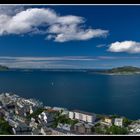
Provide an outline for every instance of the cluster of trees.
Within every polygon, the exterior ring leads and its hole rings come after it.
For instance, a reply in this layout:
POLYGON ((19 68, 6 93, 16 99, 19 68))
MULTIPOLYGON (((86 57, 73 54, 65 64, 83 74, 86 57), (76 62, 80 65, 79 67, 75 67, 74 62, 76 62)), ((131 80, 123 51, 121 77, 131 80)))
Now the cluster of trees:
POLYGON ((8 122, 3 119, 5 118, 0 118, 0 135, 11 135, 12 133, 12 128, 8 123, 8 122))
POLYGON ((94 127, 92 128, 92 132, 94 132, 98 134, 105 134, 110 135, 108 134, 114 135, 112 134, 117 135, 117 134, 120 135, 128 134, 128 132, 127 128, 123 127, 120 127, 113 125, 110 127, 101 127, 97 126, 99 127, 94 127))
POLYGON ((44 108, 38 108, 38 109, 33 112, 33 113, 28 115, 27 118, 28 119, 35 118, 36 119, 40 113, 41 114, 44 110, 44 108))
POLYGON ((106 134, 116 134, 114 135, 119 134, 121 135, 122 133, 122 135, 127 134, 128 134, 128 132, 127 128, 123 127, 122 128, 117 126, 112 125, 111 127, 106 129, 106 134))
POLYGON ((125 119, 124 117, 123 122, 124 127, 126 127, 132 123, 133 121, 126 118, 125 119))

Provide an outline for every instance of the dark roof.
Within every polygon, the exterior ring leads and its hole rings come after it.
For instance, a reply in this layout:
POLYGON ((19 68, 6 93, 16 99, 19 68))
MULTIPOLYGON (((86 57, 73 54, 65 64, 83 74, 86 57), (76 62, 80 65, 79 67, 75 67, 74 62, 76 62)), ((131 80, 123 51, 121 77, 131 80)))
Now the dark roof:
POLYGON ((64 134, 68 134, 73 132, 69 131, 59 128, 56 128, 52 130, 54 130, 60 132, 64 134))
POLYGON ((16 135, 31 135, 33 133, 29 132, 16 132, 16 135))
POLYGON ((95 116, 97 115, 94 113, 87 112, 79 110, 72 110, 72 112, 76 112, 88 115, 95 116))
POLYGON ((32 130, 32 128, 24 125, 21 125, 16 128, 15 129, 16 132, 31 132, 32 130))

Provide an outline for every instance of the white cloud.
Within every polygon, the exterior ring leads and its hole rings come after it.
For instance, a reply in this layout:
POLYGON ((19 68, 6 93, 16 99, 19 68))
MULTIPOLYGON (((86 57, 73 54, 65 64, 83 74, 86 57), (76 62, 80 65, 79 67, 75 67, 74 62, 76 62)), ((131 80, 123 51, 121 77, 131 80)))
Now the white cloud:
POLYGON ((47 39, 52 39, 53 37, 55 41, 58 42, 62 42, 74 40, 87 40, 93 38, 99 37, 103 37, 107 36, 108 32, 109 31, 98 29, 82 29, 76 24, 72 24, 66 25, 68 24, 63 25, 59 24, 55 24, 51 26, 50 25, 49 32, 50 33, 52 33, 52 35, 48 36, 47 39))
POLYGON ((74 61, 72 60, 81 61, 88 61, 97 60, 95 58, 86 56, 68 56, 54 57, 18 57, 4 56, 0 56, 0 60, 4 60, 5 62, 5 60, 12 61, 10 60, 14 61, 12 60, 17 61, 74 61))
POLYGON ((140 57, 132 56, 125 57, 109 56, 69 56, 49 57, 22 57, 4 56, 0 56, 0 65, 9 66, 7 67, 14 68, 55 68, 53 69, 58 68, 91 68, 91 67, 96 65, 97 64, 108 62, 109 65, 110 60, 116 62, 116 60, 120 60, 119 61, 126 59, 133 60, 131 59, 138 61, 136 60, 140 60, 140 57))
POLYGON ((113 52, 120 52, 135 53, 140 53, 140 42, 130 41, 124 41, 122 42, 118 42, 112 43, 109 47, 108 51, 113 52))
POLYGON ((2 17, 0 19, 2 22, 4 19, 5 24, 0 24, 1 26, 1 34, 2 36, 5 31, 8 34, 22 34, 34 31, 37 27, 42 26, 45 24, 49 24, 53 23, 56 18, 56 14, 51 10, 47 9, 31 8, 32 9, 28 9, 24 11, 22 11, 13 16, 2 15, 2 17))
POLYGON ((74 40, 86 40, 97 37, 103 37, 107 35, 108 31, 107 30, 97 29, 88 28, 86 29, 81 26, 85 23, 85 19, 82 17, 71 15, 62 16, 58 14, 53 10, 48 8, 24 8, 22 9, 21 7, 17 8, 19 6, 14 7, 10 6, 11 7, 7 7, 8 13, 6 10, 6 5, 4 8, 0 7, 0 35, 17 34, 24 34, 28 33, 39 34, 44 34, 47 36, 46 39, 54 39, 54 41, 59 42, 64 42, 74 40), (14 9, 14 12, 11 11, 14 9))

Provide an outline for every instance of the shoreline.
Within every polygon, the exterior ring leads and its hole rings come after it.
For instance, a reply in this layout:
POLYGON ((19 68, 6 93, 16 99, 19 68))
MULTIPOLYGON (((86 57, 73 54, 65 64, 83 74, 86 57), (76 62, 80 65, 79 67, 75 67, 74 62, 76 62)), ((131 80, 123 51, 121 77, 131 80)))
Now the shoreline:
MULTIPOLYGON (((129 119, 131 118, 124 116, 126 115, 120 115, 116 113, 112 114, 101 113, 91 112, 93 111, 88 111, 81 109, 79 109, 75 108, 71 109, 67 107, 59 106, 53 106, 45 104, 41 101, 35 98, 32 98, 22 97, 17 94, 11 93, 0 93, 0 97, 2 94, 7 94, 9 96, 14 96, 14 97, 22 100, 26 100, 28 102, 32 102, 33 103, 34 101, 34 104, 40 104, 43 108, 47 107, 54 108, 59 108, 64 109, 69 111, 74 110, 78 110, 83 111, 89 113, 93 113, 97 115, 105 116, 109 116, 116 115, 120 117, 125 117, 129 119)), ((138 120, 140 119, 130 119, 134 121, 138 120)))
POLYGON ((104 114, 97 114, 93 112, 86 112, 82 110, 78 110, 74 109, 70 110, 67 108, 60 107, 56 106, 47 106, 43 104, 44 103, 39 100, 37 100, 33 98, 24 98, 14 93, 1 93, 0 96, 1 110, 0 108, 1 113, 4 113, 3 118, 7 127, 12 127, 12 130, 14 134, 15 135, 19 134, 18 130, 20 128, 20 132, 22 131, 21 125, 26 126, 31 135, 36 135, 40 133, 37 133, 36 128, 40 131, 42 135, 90 135, 102 135, 106 134, 110 135, 115 134, 121 134, 125 135, 128 134, 128 135, 132 134, 131 131, 135 125, 140 123, 140 120, 131 120, 124 116, 122 116, 115 114, 110 115, 104 114), (24 109, 29 109, 30 111, 26 115, 27 111, 24 109), (81 132, 81 128, 77 130, 77 127, 83 127, 81 132), (22 112, 24 113, 20 115, 19 111, 22 112), (117 132, 113 132, 112 130, 113 129, 117 132), (17 129, 17 126, 20 127, 17 129), (8 123, 7 125, 6 122, 8 123))

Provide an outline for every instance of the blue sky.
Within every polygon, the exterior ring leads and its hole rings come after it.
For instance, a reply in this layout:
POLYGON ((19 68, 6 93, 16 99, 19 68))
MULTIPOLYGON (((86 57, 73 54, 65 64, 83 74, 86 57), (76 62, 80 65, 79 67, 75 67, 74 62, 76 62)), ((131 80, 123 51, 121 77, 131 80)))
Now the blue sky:
POLYGON ((5 65, 10 67, 23 68, 108 68, 127 65, 140 66, 140 27, 139 29, 140 21, 140 6, 49 6, 0 6, 0 64, 5 65))

